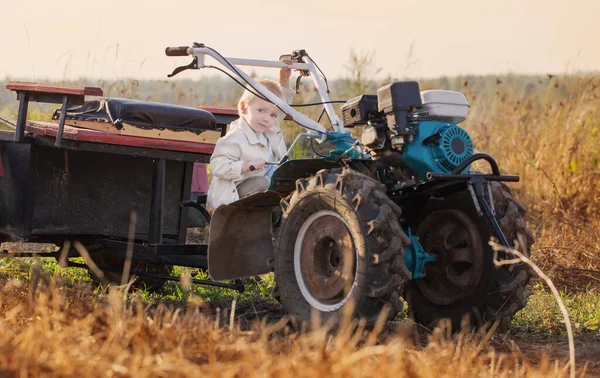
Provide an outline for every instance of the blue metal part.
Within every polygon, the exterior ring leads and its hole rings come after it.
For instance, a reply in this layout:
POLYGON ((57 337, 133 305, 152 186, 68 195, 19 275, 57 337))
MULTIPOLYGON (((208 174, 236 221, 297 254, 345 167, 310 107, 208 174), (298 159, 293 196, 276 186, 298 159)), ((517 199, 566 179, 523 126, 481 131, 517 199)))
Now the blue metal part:
POLYGON ((427 263, 435 262, 438 256, 435 254, 430 254, 425 251, 418 238, 416 235, 412 235, 410 226, 407 231, 408 236, 411 242, 411 245, 405 248, 405 264, 407 268, 412 274, 412 279, 417 279, 422 278, 425 265, 427 263))
MULTIPOLYGON (((357 139, 353 137, 351 133, 328 132, 322 140, 323 134, 312 132, 307 133, 302 133, 297 136, 287 151, 286 156, 291 156, 293 150, 302 140, 307 138, 312 139, 320 143, 327 142, 333 145, 334 149, 330 151, 328 156, 323 159, 328 160, 337 160, 341 157, 356 159, 366 159, 370 158, 369 155, 362 152, 362 146, 360 146, 357 139)), ((322 158, 315 158, 316 160, 320 160, 322 158)))
MULTIPOLYGON (((326 157, 322 157, 306 159, 306 158, 284 160, 274 171, 270 179, 270 190, 277 191, 285 193, 294 190, 295 186, 294 182, 299 178, 311 177, 317 170, 328 168, 335 168, 339 167, 341 158, 356 159, 370 159, 369 155, 363 153, 362 148, 357 142, 357 140, 349 133, 328 132, 325 139, 319 143, 330 143, 333 148, 326 157)), ((322 134, 316 133, 301 133, 296 138, 288 150, 285 156, 292 156, 292 151, 301 140, 308 138, 318 141, 322 134)))
MULTIPOLYGON (((435 121, 422 121, 417 124, 416 130, 416 134, 412 142, 404 146, 402 153, 403 160, 417 175, 422 180, 426 180, 426 176, 428 172, 442 173, 450 173, 464 161, 474 153, 474 148, 472 140, 466 131, 456 125, 450 123, 435 121)), ((458 173, 465 173, 469 171, 470 165, 462 171, 458 173)))
POLYGON ((355 159, 365 158, 361 154, 360 150, 357 146, 357 139, 353 137, 351 133, 328 132, 326 140, 332 144, 337 149, 330 151, 329 156, 324 159, 334 158, 332 159, 343 157, 355 159))

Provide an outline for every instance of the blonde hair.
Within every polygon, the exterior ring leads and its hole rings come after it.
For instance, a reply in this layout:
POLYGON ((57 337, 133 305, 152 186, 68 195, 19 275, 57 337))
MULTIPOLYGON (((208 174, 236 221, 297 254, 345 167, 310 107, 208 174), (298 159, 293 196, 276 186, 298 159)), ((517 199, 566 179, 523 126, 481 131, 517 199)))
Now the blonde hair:
MULTIPOLYGON (((277 82, 270 80, 258 80, 258 83, 265 87, 267 89, 278 97, 284 100, 283 95, 281 88, 277 82)), ((242 104, 248 105, 253 99, 257 97, 257 96, 248 90, 245 90, 238 102, 237 109, 240 116, 242 115, 242 104)))

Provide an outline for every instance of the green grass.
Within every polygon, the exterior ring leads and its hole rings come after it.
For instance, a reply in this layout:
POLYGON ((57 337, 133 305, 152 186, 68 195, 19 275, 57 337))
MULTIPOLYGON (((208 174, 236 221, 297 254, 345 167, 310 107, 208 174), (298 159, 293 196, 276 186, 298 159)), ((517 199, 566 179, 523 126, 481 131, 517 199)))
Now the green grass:
MULTIPOLYGON (((62 268, 58 267, 55 258, 45 258, 6 258, 0 259, 0 272, 3 273, 8 274, 15 278, 25 280, 30 280, 34 267, 38 264, 47 272, 52 276, 61 277, 62 280, 68 282, 92 282, 86 270, 73 268, 62 268)), ((79 263, 84 263, 82 258, 74 258, 70 260, 79 263)))
MULTIPOLYGON (((268 274, 260 277, 249 278, 244 280, 245 290, 243 293, 228 289, 212 286, 188 283, 184 277, 180 282, 172 281, 166 282, 162 289, 156 292, 150 292, 146 290, 141 290, 142 299, 149 302, 167 301, 186 302, 195 297, 200 297, 205 302, 215 306, 228 306, 235 299, 241 304, 250 304, 254 302, 268 300, 274 300, 271 295, 275 282, 272 274, 268 274)), ((175 266, 171 275, 185 277, 190 277, 190 268, 175 266)), ((201 271, 192 278, 200 280, 211 280, 206 272, 201 271)))
MULTIPOLYGON (((212 308, 229 308, 235 299, 240 307, 249 307, 261 303, 276 303, 271 294, 275 284, 273 273, 244 280, 245 288, 244 293, 222 288, 189 283, 185 278, 178 281, 168 281, 159 291, 152 291, 141 288, 132 288, 128 294, 131 299, 135 297, 148 304, 168 303, 178 306, 201 302, 208 304, 212 308)), ((527 306, 514 317, 512 326, 515 332, 544 335, 562 335, 566 333, 562 315, 552 294, 542 285, 538 283, 532 289, 527 306)), ((77 268, 59 268, 54 258, 0 258, 0 272, 23 281, 30 281, 37 263, 52 277, 66 283, 92 282, 86 269, 77 268)), ((600 337, 600 294, 594 291, 578 293, 561 292, 561 297, 568 309, 574 332, 578 334, 594 334, 600 337)), ((174 267, 172 276, 191 277, 192 268, 174 267)), ((203 280, 210 280, 209 276, 201 271, 193 278, 203 280)), ((408 315, 406 306, 396 318, 397 320, 406 319, 408 315)), ((73 258, 74 262, 83 263, 82 258, 73 258)), ((101 292, 107 288, 98 287, 96 292, 101 292)))
MULTIPOLYGON (((549 290, 538 284, 533 289, 527 305, 523 310, 517 313, 513 321, 513 328, 522 331, 530 333, 561 334, 566 334, 566 330, 562 314, 555 299, 549 290)), ((600 294, 594 291, 588 291, 580 293, 573 293, 561 292, 561 298, 568 310, 574 333, 588 333, 595 334, 600 336, 600 294)))
MULTIPOLYGON (((28 110, 27 116, 27 120, 38 121, 51 121, 52 117, 52 111, 43 108, 36 103, 31 103, 28 110)), ((0 110, 0 115, 16 120, 17 118, 17 114, 11 108, 7 107, 2 107, 0 110)), ((56 108, 60 106, 54 107, 56 108)))
MULTIPOLYGON (((31 107, 28 112, 27 116, 27 120, 34 121, 42 121, 47 122, 51 121, 53 113, 38 106, 30 105, 31 107)), ((16 121, 17 119, 17 114, 12 110, 8 107, 0 107, 0 115, 7 117, 16 121)), ((13 129, 4 124, 0 121, 0 130, 12 131, 13 129)))
MULTIPOLYGON (((213 306, 230 306, 234 298, 241 305, 267 300, 274 300, 271 295, 275 282, 272 274, 251 278, 244 280, 245 288, 244 294, 233 290, 217 287, 190 283, 186 278, 191 278, 191 268, 175 266, 172 272, 172 276, 185 277, 179 281, 167 281, 159 291, 153 291, 136 287, 130 290, 130 296, 139 297, 143 302, 151 304, 161 302, 166 302, 184 304, 191 300, 195 300, 199 297, 205 302, 213 306)), ((37 265, 42 267, 45 272, 49 273, 50 277, 56 278, 67 284, 92 281, 86 269, 72 267, 60 268, 54 258, 43 257, 41 258, 6 258, 0 259, 0 273, 7 274, 14 278, 24 281, 30 281, 37 265)), ((210 278, 207 273, 200 271, 193 278, 201 280, 209 280, 210 278)), ((70 261, 84 264, 83 258, 71 258, 70 261)), ((107 287, 98 287, 99 292, 108 289, 107 287)))

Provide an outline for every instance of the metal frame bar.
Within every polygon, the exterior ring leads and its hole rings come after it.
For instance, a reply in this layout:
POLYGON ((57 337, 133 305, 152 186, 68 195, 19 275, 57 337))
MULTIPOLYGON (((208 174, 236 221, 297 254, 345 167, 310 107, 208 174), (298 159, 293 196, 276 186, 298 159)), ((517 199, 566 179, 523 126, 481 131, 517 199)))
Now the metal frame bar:
POLYGON ((516 175, 504 175, 482 174, 452 174, 436 173, 428 172, 427 178, 431 180, 435 179, 440 180, 462 180, 467 181, 474 177, 481 177, 489 181, 519 182, 520 177, 516 175))
MULTIPOLYGON (((235 280, 233 284, 231 284, 209 280, 201 280, 190 278, 189 283, 220 287, 238 291, 238 292, 242 293, 246 290, 241 280, 235 280)), ((180 282, 182 276, 172 276, 164 274, 151 273, 140 271, 136 271, 134 270, 129 272, 130 276, 134 276, 147 277, 180 282)), ((82 268, 87 269, 87 265, 73 262, 67 259, 67 266, 70 267, 82 268)), ((121 270, 113 268, 99 266, 99 269, 106 271, 111 271, 119 273, 121 272, 121 270)))
POLYGON ((166 160, 161 158, 153 161, 153 178, 151 196, 151 204, 149 220, 149 243, 154 244, 162 244, 162 239, 164 207, 165 188, 166 166, 166 160))
MULTIPOLYGON (((204 244, 165 244, 143 245, 135 242, 132 246, 132 259, 142 261, 175 265, 204 269, 208 269, 208 259, 207 257, 208 245, 204 244)), ((98 241, 105 247, 104 253, 108 253, 115 257, 126 258, 126 250, 128 246, 128 242, 106 239, 102 239, 98 241)))
MULTIPOLYGON (((210 155, 206 154, 191 152, 165 150, 142 147, 109 144, 98 142, 89 142, 66 139, 62 139, 60 148, 72 150, 86 151, 135 156, 159 159, 164 159, 177 161, 200 162, 208 163, 210 160, 210 155)), ((51 136, 32 135, 30 139, 34 139, 36 144, 43 146, 55 147, 55 138, 51 136)))
MULTIPOLYGON (((502 230, 496 218, 494 213, 489 205, 486 200, 486 191, 482 185, 487 181, 483 178, 479 177, 479 178, 474 177, 470 180, 469 184, 473 189, 475 194, 476 200, 475 205, 479 204, 482 214, 488 221, 494 232, 499 239, 502 245, 508 249, 512 248, 502 230)), ((512 253, 508 252, 507 254, 510 259, 513 259, 514 257, 512 253)))
MULTIPOLYGON (((325 134, 328 132, 322 125, 297 111, 284 101, 256 81, 236 66, 251 66, 273 68, 284 68, 286 67, 310 72, 320 97, 323 102, 329 102, 330 100, 326 90, 314 64, 308 56, 303 56, 304 63, 295 63, 288 65, 280 61, 275 61, 233 58, 224 58, 211 49, 204 47, 194 47, 188 48, 187 53, 197 58, 199 68, 209 67, 205 64, 205 55, 210 56, 232 73, 248 83, 260 93, 293 118, 294 121, 305 127, 309 131, 315 131, 325 134)), ((324 104, 325 108, 333 127, 336 132, 344 133, 348 132, 330 104, 324 104)), ((321 138, 322 142, 326 139, 321 138)))
POLYGON ((69 105, 70 100, 70 96, 68 95, 64 95, 63 97, 61 110, 60 115, 55 143, 56 147, 61 147, 62 138, 65 124, 67 109, 69 105))
POLYGON ((28 144, 30 151, 29 156, 29 165, 27 179, 27 187, 23 189, 22 206, 23 222, 21 225, 21 231, 20 235, 27 237, 31 235, 35 202, 36 178, 40 154, 37 148, 30 144, 28 144))
MULTIPOLYGON (((137 260, 143 260, 145 255, 150 258, 145 260, 151 262, 163 262, 158 257, 171 256, 195 256, 201 258, 205 258, 207 254, 208 245, 204 244, 159 244, 147 245, 136 243, 132 245, 133 258, 137 260)), ((121 251, 124 253, 116 252, 117 257, 125 257, 125 252, 129 244, 129 242, 109 239, 100 239, 96 241, 105 248, 104 249, 115 251, 121 251)))
POLYGON ((180 231, 179 234, 178 243, 185 244, 187 236, 187 228, 189 216, 189 208, 183 205, 189 199, 191 195, 191 190, 193 174, 193 167, 194 163, 189 162, 185 164, 184 171, 184 181, 182 185, 181 191, 181 195, 182 201, 180 205, 180 214, 179 223, 178 227, 180 231))
POLYGON ((27 116, 28 110, 29 101, 30 93, 27 91, 20 91, 16 93, 19 101, 19 107, 18 112, 16 129, 14 137, 14 142, 22 142, 24 138, 24 134, 27 116))

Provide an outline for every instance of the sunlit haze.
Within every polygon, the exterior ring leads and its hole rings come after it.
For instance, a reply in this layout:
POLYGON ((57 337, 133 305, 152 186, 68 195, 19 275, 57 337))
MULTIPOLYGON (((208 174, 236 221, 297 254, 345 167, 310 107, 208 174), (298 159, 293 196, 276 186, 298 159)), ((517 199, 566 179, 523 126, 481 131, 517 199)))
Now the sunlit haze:
MULTIPOLYGON (((508 73, 572 73, 580 71, 597 71, 600 66, 600 50, 597 43, 600 36, 600 0, 509 0, 501 1, 459 0, 329 1, 307 0, 303 2, 264 0, 260 4, 249 1, 101 1, 35 0, 16 2, 3 0, 0 32, 3 38, 0 69, 0 78, 39 80, 48 79, 109 78, 163 79, 175 66, 188 63, 189 58, 164 56, 164 47, 188 45, 195 41, 207 44, 228 57, 274 59, 295 49, 305 48, 330 78, 347 76, 345 67, 352 49, 360 54, 374 52, 376 66, 381 68, 381 74, 401 78, 416 78, 465 74, 508 73)), ((198 78, 208 73, 187 71, 178 78, 198 78)))

